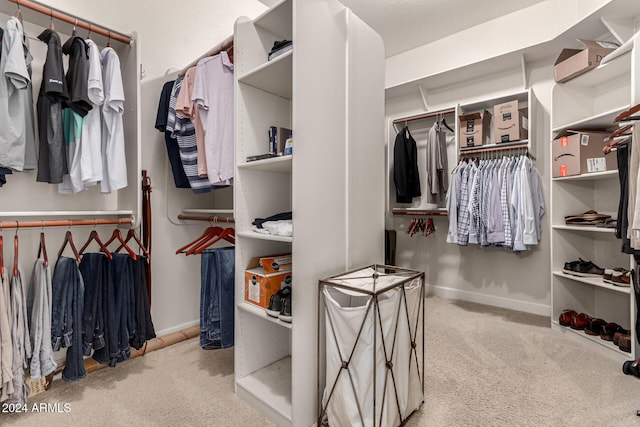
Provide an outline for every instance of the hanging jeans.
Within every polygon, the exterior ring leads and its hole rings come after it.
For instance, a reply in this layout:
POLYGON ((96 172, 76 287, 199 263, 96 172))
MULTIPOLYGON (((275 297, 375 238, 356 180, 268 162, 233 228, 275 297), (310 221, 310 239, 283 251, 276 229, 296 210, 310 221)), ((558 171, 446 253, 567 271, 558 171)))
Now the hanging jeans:
POLYGON ((52 292, 51 274, 49 266, 45 266, 44 259, 37 259, 33 270, 31 284, 28 295, 29 327, 30 335, 33 351, 30 366, 30 374, 31 378, 36 379, 50 374, 55 371, 57 365, 53 357, 53 353, 51 339, 51 326, 52 292))
POLYGON ((151 318, 148 291, 148 282, 147 278, 148 270, 148 258, 139 255, 133 263, 134 290, 135 302, 135 332, 130 339, 130 345, 139 350, 144 344, 148 340, 156 337, 154 326, 151 318))
POLYGON ((19 267, 16 275, 12 275, 10 292, 11 304, 11 317, 12 327, 11 332, 13 347, 13 362, 12 366, 13 374, 13 394, 10 394, 7 403, 12 403, 22 405, 26 405, 28 395, 30 390, 28 386, 25 382, 25 369, 29 367, 28 361, 31 357, 31 347, 28 326, 26 303, 26 289, 22 279, 22 272, 19 267))
POLYGON ((200 315, 200 346, 204 349, 220 349, 234 346, 234 284, 235 254, 234 247, 226 247, 224 248, 208 249, 202 252, 201 265, 201 292, 200 315))
POLYGON ((62 375, 64 381, 78 381, 86 376, 84 365, 82 347, 82 318, 84 303, 84 283, 75 259, 63 257, 57 259, 52 282, 52 345, 54 352, 63 347, 67 347, 66 362, 62 375))
POLYGON ((106 256, 101 253, 88 253, 83 256, 79 269, 82 275, 85 287, 84 304, 84 309, 82 319, 83 330, 82 334, 83 356, 90 356, 92 351, 105 347, 104 326, 103 299, 103 288, 110 283, 110 271, 109 262, 106 256))
POLYGON ((105 346, 94 351, 93 358, 100 363, 115 367, 117 363, 128 360, 130 356, 129 338, 135 334, 135 315, 133 277, 133 259, 127 254, 112 253, 113 258, 109 263, 111 282, 102 286, 103 312, 105 319, 105 346))

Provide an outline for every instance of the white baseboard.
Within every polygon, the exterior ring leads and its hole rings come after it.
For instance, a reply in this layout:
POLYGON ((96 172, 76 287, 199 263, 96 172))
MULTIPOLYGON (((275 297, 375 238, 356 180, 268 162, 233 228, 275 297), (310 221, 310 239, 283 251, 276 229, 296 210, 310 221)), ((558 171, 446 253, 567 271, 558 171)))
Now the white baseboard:
POLYGON ((176 332, 189 328, 194 326, 199 325, 199 320, 196 320, 189 322, 169 328, 158 331, 156 331, 156 336, 160 337, 176 332))
POLYGON ((426 291, 427 295, 434 295, 442 298, 466 301, 519 311, 538 315, 550 317, 551 313, 550 305, 529 302, 508 298, 483 294, 480 293, 426 284, 426 291))

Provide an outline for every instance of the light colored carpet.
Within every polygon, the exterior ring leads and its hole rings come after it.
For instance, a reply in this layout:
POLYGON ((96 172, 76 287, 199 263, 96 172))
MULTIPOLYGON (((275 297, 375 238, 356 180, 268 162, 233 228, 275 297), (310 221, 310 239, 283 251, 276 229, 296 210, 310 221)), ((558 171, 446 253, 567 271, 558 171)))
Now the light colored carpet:
MULTIPOLYGON (((407 426, 618 426, 640 425, 640 418, 635 415, 640 406, 640 379, 623 375, 620 362, 578 340, 551 330, 547 318, 479 305, 430 297, 427 301, 425 405, 408 421, 407 426)), ((70 413, 43 414, 29 413, 12 415, 0 414, 0 424, 20 426, 57 425, 162 426, 262 426, 271 424, 233 393, 233 350, 205 351, 199 349, 196 338, 151 353, 118 366, 93 373, 81 382, 70 384, 57 380, 50 390, 29 402, 71 403, 70 413)), ((309 379, 315 381, 315 367, 309 366, 309 379)))

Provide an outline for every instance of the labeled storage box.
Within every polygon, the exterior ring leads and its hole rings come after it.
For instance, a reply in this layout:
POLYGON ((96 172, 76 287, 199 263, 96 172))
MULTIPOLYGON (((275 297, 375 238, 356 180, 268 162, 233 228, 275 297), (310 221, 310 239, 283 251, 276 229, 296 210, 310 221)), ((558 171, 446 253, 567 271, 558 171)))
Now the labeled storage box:
POLYGON ((266 309, 269 304, 269 300, 271 296, 286 286, 292 286, 292 275, 291 271, 286 272, 266 273, 264 269, 260 266, 259 258, 252 258, 245 272, 245 288, 244 297, 245 301, 266 309))
POLYGON ((383 265, 372 265, 361 269, 320 280, 319 285, 319 343, 325 347, 325 361, 318 359, 318 363, 325 366, 325 374, 321 376, 322 369, 318 369, 318 384, 324 385, 324 391, 321 395, 317 425, 342 426, 387 427, 404 425, 408 419, 424 402, 424 367, 425 333, 424 299, 425 295, 424 272, 383 265))
POLYGON ((494 106, 493 121, 493 142, 500 143, 511 142, 526 139, 528 136, 528 121, 526 109, 518 109, 518 101, 515 100, 500 104, 494 106))
POLYGON ((586 47, 583 49, 563 49, 554 64, 554 78, 556 82, 561 83, 568 81, 598 66, 603 57, 615 50, 619 46, 615 43, 600 41, 582 40, 578 40, 586 47))
POLYGON ((266 274, 289 272, 292 270, 292 254, 287 254, 285 255, 280 255, 265 257, 261 257, 259 260, 260 265, 264 270, 266 274))
POLYGON ((606 131, 586 131, 566 130, 559 133, 552 142, 552 177, 561 177, 596 172, 600 172, 617 169, 617 159, 614 153, 605 156, 602 150, 605 145, 604 138, 610 133, 606 131))
POLYGON ((485 140, 490 137, 490 132, 491 114, 486 110, 482 112, 476 112, 462 115, 459 117, 460 125, 459 129, 460 147, 473 147, 485 144, 485 140))

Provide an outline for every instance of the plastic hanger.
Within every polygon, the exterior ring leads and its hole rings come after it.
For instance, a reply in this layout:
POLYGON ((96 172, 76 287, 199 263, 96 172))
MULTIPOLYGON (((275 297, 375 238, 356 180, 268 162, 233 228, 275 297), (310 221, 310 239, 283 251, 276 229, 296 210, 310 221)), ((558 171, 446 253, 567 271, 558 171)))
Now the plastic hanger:
POLYGON ((116 228, 113 232, 111 237, 103 246, 108 247, 113 241, 117 240, 123 247, 131 257, 136 261, 137 257, 135 253, 127 244, 124 240, 122 235, 120 229, 116 228))
POLYGON ((443 115, 441 120, 441 124, 445 126, 448 130, 454 133, 456 132, 446 123, 446 121, 444 115, 443 115))
POLYGON ((87 240, 80 250, 79 253, 82 255, 91 242, 94 241, 97 243, 100 249, 107 257, 110 261, 113 258, 110 252, 106 246, 101 240, 96 230, 94 228, 91 232, 87 240))
POLYGON ((91 40, 91 37, 92 27, 90 23, 89 26, 87 37, 88 40, 91 40))
MULTIPOLYGON (((149 252, 139 238, 137 234, 134 229, 130 229, 128 232, 126 237, 124 241, 127 243, 133 238, 134 240, 138 245, 140 249, 145 257, 150 258, 150 254, 149 252)), ((123 250, 123 245, 120 245, 114 252, 119 252, 122 248, 123 250)))
POLYGON ((70 230, 67 230, 63 244, 58 253, 58 257, 62 256, 62 254, 67 244, 70 246, 75 257, 77 262, 80 263, 81 259, 80 260, 80 255, 73 241, 73 239, 72 234, 70 230))
POLYGON ((207 239, 213 234, 217 235, 224 230, 220 227, 208 226, 201 235, 194 240, 185 245, 177 250, 176 251, 176 255, 184 251, 193 246, 197 246, 202 243, 207 239))
POLYGON ((223 230, 223 232, 212 240, 207 240, 197 247, 187 252, 187 255, 194 254, 200 254, 206 249, 211 246, 215 243, 223 239, 230 243, 235 244, 235 229, 230 227, 223 230))
POLYGON ((40 242, 38 252, 38 259, 42 254, 45 267, 48 267, 49 263, 48 262, 48 258, 45 241, 45 236, 44 232, 41 232, 40 237, 40 242))

